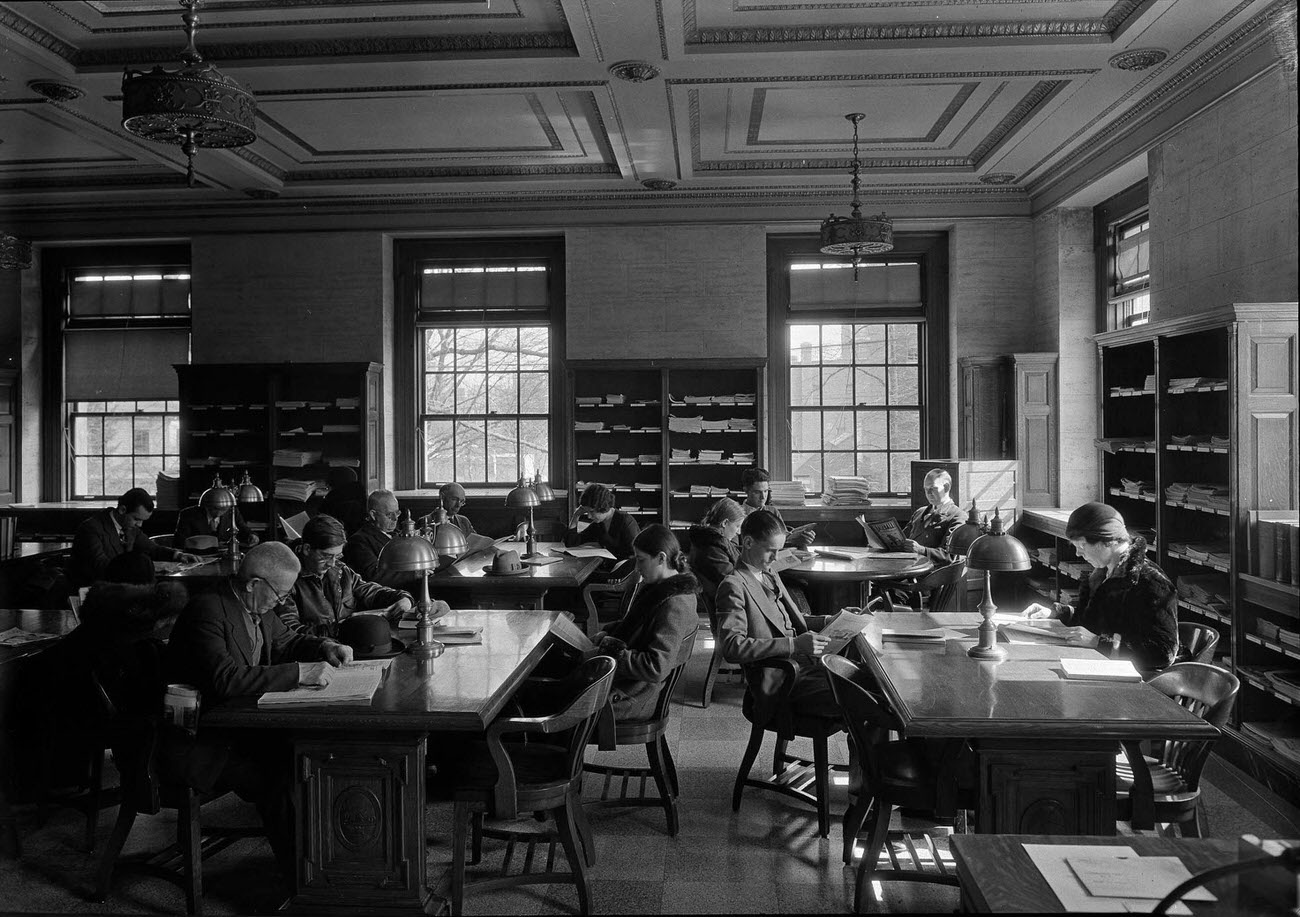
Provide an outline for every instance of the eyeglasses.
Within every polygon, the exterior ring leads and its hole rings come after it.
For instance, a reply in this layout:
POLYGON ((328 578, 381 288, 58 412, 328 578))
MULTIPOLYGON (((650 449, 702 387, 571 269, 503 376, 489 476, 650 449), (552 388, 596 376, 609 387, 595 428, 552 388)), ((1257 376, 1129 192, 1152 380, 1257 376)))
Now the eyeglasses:
POLYGON ((282 604, 288 597, 292 590, 292 585, 282 593, 274 588, 268 580, 259 577, 258 580, 267 586, 271 591, 275 599, 275 605, 282 604))
POLYGON ((396 510, 389 512, 378 510, 374 510, 375 514, 380 517, 391 519, 395 519, 399 517, 400 513, 400 510, 396 510))
POLYGON ((316 556, 327 566, 333 566, 342 558, 342 551, 331 553, 321 549, 312 549, 316 556))

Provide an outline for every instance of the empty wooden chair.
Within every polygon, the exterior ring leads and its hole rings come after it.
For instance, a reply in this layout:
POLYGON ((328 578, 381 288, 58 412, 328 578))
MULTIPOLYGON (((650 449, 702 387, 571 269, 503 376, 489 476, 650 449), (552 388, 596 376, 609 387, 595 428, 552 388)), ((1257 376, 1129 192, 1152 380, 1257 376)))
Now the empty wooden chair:
POLYGON ((954 612, 967 610, 966 564, 963 558, 952 563, 935 569, 916 580, 882 583, 891 591, 906 597, 910 605, 895 605, 894 610, 925 610, 931 612, 954 612))
POLYGON ((1179 648, 1174 662, 1195 662, 1212 664, 1214 650, 1220 638, 1219 632, 1214 628, 1207 625, 1179 622, 1178 627, 1179 648))

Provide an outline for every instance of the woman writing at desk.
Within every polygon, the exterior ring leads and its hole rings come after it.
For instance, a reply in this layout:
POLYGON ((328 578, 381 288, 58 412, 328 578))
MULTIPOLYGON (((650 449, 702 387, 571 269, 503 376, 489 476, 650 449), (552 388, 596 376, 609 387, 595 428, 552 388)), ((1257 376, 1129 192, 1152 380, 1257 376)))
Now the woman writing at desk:
POLYGON ((1102 650, 1108 640, 1118 656, 1129 658, 1140 671, 1159 671, 1172 663, 1178 644, 1175 588, 1159 567, 1146 558, 1146 539, 1130 536, 1120 512, 1108 505, 1092 501, 1077 508, 1067 520, 1066 535, 1084 561, 1095 567, 1087 579, 1082 583, 1077 606, 1055 603, 1052 609, 1035 603, 1026 609, 1026 616, 1060 618, 1067 626, 1082 626, 1101 636, 1102 650))

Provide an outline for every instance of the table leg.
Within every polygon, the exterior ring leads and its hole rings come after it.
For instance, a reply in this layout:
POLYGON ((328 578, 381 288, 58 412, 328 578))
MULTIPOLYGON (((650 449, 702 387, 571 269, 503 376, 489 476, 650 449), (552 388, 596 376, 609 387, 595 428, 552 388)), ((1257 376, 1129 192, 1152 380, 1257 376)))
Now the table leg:
POLYGON ((425 800, 425 735, 413 733, 373 734, 344 739, 337 733, 303 733, 295 735, 294 752, 297 811, 295 833, 297 862, 296 892, 284 909, 291 912, 338 915, 363 913, 396 915, 433 914, 442 909, 443 901, 428 890, 423 816, 425 800))
POLYGON ((980 797, 976 828, 980 833, 1011 834, 1115 835, 1116 828, 1116 783, 1114 761, 1117 743, 1090 741, 980 740, 976 745, 980 775, 980 797))

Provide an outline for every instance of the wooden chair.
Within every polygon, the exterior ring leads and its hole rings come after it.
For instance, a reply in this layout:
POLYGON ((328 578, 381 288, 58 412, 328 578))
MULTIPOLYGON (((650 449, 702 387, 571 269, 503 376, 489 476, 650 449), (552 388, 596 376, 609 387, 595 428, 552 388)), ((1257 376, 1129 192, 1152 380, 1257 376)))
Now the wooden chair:
POLYGON ((776 699, 777 714, 765 723, 754 720, 752 694, 748 688, 742 710, 751 723, 751 732, 734 784, 732 801, 733 811, 739 812, 744 788, 748 786, 775 792, 811 805, 817 813, 819 836, 828 837, 830 826, 828 737, 842 730, 838 712, 829 709, 824 715, 797 716, 790 710, 789 701, 800 677, 799 666, 790 659, 774 658, 743 666, 747 678, 758 668, 772 668, 782 670, 785 676, 776 699), (766 779, 756 779, 749 776, 767 731, 776 733, 771 776, 766 779), (787 753, 789 741, 797 737, 810 738, 815 757, 812 762, 787 753))
POLYGON ((430 782, 430 797, 450 797, 454 803, 453 864, 451 883, 451 914, 461 915, 466 891, 466 846, 472 845, 473 864, 480 862, 483 836, 507 840, 506 857, 501 876, 472 882, 473 887, 483 891, 529 884, 573 884, 577 890, 581 914, 589 911, 587 868, 595 853, 581 821, 581 784, 583 755, 596 720, 607 702, 615 665, 610 657, 598 656, 584 662, 569 680, 573 699, 559 712, 546 716, 498 718, 488 729, 485 741, 469 747, 451 775, 435 775, 430 782), (483 828, 484 815, 490 812, 494 818, 510 820, 522 812, 549 813, 555 821, 554 833, 483 828), (508 875, 516 844, 527 844, 522 873, 508 875), (549 844, 545 872, 532 872, 538 841, 549 844), (562 846, 569 865, 569 872, 553 872, 556 841, 562 846), (521 735, 525 741, 505 741, 503 737, 521 735))
POLYGON ((899 611, 924 609, 930 612, 954 612, 967 610, 966 564, 964 558, 935 569, 914 581, 888 581, 888 588, 896 593, 901 593, 909 599, 910 605, 894 607, 899 611))
POLYGON ((1215 628, 1205 625, 1190 623, 1178 623, 1179 648, 1174 663, 1193 662, 1213 664, 1213 652, 1220 638, 1220 634, 1215 628))
MULTIPOLYGON (((108 716, 115 759, 121 775, 122 797, 117 819, 98 868, 94 901, 106 901, 115 871, 125 869, 143 872, 177 884, 185 891, 187 914, 203 914, 202 861, 227 847, 237 839, 264 834, 256 828, 210 828, 206 837, 200 827, 200 806, 217 796, 204 797, 191 786, 167 782, 159 775, 158 756, 164 730, 178 728, 165 725, 157 713, 123 709, 111 699, 113 693, 97 677, 103 706, 108 716), (139 814, 155 815, 164 808, 177 809, 177 843, 145 858, 119 863, 119 856, 139 814)), ((154 660, 144 660, 137 671, 147 673, 157 661, 155 650, 139 644, 140 653, 154 652, 154 660)), ((156 678, 159 689, 155 710, 161 708, 161 678, 156 678)), ((155 676, 161 675, 161 667, 152 670, 155 676)))
POLYGON ((724 664, 719 623, 714 597, 715 588, 712 592, 708 585, 701 581, 702 590, 699 595, 699 602, 707 613, 713 644, 709 665, 702 688, 701 707, 706 709, 710 706, 713 689, 719 675, 740 674, 741 668, 724 664))
MULTIPOLYGON (((1118 820, 1130 822, 1135 830, 1150 828, 1156 823, 1178 824, 1183 836, 1204 836, 1206 832, 1205 816, 1200 801, 1199 779, 1214 739, 1194 741, 1165 741, 1154 747, 1152 756, 1144 756, 1137 741, 1123 743, 1125 762, 1117 762, 1118 820)), ((1147 683, 1212 725, 1221 728, 1226 723, 1240 684, 1237 677, 1224 669, 1198 662, 1186 662, 1170 666, 1147 683)))
POLYGON ((676 656, 677 663, 662 684, 651 716, 645 719, 615 721, 613 746, 644 745, 649 767, 616 767, 584 762, 583 771, 605 775, 599 803, 615 806, 661 806, 665 811, 669 836, 676 836, 680 827, 676 802, 679 792, 679 784, 675 765, 664 734, 668 723, 672 694, 692 654, 697 631, 692 631, 683 640, 676 656), (657 797, 646 797, 647 779, 653 779, 658 793, 657 797), (618 795, 611 798, 611 790, 617 782, 618 795))
POLYGON ((620 578, 611 582, 587 584, 582 590, 582 598, 588 612, 586 623, 586 634, 593 639, 600 630, 600 608, 609 606, 617 602, 617 613, 614 620, 621 619, 628 611, 640 585, 640 577, 634 566, 630 565, 628 571, 620 578))
POLYGON ((851 862, 853 845, 865 823, 868 837, 856 874, 854 912, 861 913, 863 904, 870 900, 871 882, 892 880, 959 885, 950 855, 938 850, 928 832, 920 835, 929 857, 922 858, 911 833, 888 831, 894 806, 934 812, 940 819, 972 804, 973 788, 959 788, 960 781, 936 762, 923 740, 889 741, 889 733, 902 727, 884 699, 873 691, 874 679, 854 662, 839 656, 822 657, 836 702, 863 769, 862 785, 844 817, 844 862, 851 862), (894 843, 902 843, 915 869, 904 869, 894 843), (878 868, 882 851, 887 854, 891 868, 878 868))

